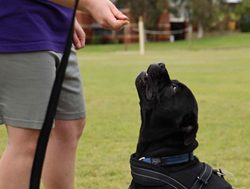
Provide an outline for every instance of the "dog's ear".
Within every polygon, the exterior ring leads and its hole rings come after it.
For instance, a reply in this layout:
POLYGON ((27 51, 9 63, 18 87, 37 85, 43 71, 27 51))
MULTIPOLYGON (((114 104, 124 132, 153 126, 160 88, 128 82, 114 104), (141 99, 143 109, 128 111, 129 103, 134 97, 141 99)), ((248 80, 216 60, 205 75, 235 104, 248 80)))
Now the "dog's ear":
POLYGON ((195 113, 192 113, 185 116, 184 117, 182 121, 181 128, 181 129, 183 133, 184 145, 187 146, 191 144, 195 141, 197 130, 198 132, 198 126, 197 117, 195 113))

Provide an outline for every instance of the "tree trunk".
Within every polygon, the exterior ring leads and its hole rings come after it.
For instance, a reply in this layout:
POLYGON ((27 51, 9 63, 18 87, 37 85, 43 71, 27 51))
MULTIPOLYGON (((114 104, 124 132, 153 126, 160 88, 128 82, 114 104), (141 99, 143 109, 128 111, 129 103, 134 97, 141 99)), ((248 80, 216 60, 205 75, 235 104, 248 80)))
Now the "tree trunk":
POLYGON ((193 32, 193 28, 192 24, 189 23, 188 27, 188 31, 187 38, 188 40, 192 40, 193 32))
POLYGON ((204 32, 203 25, 200 23, 198 23, 197 39, 198 38, 199 39, 203 38, 204 34, 204 32))

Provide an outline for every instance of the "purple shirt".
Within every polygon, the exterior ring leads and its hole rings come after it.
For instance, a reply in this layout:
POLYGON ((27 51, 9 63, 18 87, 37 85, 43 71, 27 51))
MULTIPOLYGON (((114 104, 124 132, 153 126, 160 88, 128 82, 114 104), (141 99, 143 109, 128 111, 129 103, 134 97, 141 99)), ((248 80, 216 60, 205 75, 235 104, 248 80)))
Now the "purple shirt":
POLYGON ((72 10, 50 2, 46 0, 0 0, 0 53, 12 53, 23 52, 44 51, 48 51, 63 52, 69 28, 72 15, 72 10))

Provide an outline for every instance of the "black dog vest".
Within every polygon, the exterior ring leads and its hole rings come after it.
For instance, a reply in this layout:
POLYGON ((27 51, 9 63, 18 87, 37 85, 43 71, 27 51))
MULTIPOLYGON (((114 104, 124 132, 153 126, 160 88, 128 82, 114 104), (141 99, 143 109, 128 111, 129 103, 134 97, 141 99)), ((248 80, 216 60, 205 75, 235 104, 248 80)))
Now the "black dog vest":
POLYGON ((232 187, 223 177, 220 171, 212 169, 210 166, 204 163, 197 162, 194 166, 190 166, 192 167, 186 169, 174 172, 170 172, 162 167, 151 164, 138 160, 132 154, 130 161, 131 168, 131 172, 133 179, 129 189, 141 189, 145 188, 150 189, 232 189, 232 187))

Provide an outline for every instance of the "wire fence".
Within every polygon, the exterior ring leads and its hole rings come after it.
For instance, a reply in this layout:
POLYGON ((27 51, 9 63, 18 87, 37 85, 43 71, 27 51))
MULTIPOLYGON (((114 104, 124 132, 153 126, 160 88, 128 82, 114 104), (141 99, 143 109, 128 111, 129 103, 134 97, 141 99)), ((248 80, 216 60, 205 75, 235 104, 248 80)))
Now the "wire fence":
MULTIPOLYGON (((186 27, 186 28, 175 30, 152 30, 144 29, 144 33, 146 34, 155 35, 176 35, 183 34, 191 32, 191 28, 190 27, 186 27)), ((93 29, 93 30, 97 29, 101 29, 106 30, 104 29, 98 24, 94 23, 95 24, 85 25, 87 24, 83 25, 82 24, 83 29, 93 29)), ((132 32, 139 33, 139 31, 138 27, 134 24, 129 26, 128 26, 132 32)), ((125 36, 126 33, 127 32, 123 32, 125 36)), ((111 31, 110 33, 112 33, 111 31)))
MULTIPOLYGON (((144 32, 145 34, 158 35, 176 35, 180 34, 187 33, 189 32, 189 28, 183 28, 185 29, 174 30, 170 30, 166 31, 168 30, 163 31, 157 30, 149 30, 145 29, 144 32)), ((139 29, 137 28, 133 28, 131 29, 135 32, 138 32, 139 34, 139 29)))

